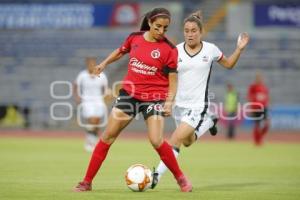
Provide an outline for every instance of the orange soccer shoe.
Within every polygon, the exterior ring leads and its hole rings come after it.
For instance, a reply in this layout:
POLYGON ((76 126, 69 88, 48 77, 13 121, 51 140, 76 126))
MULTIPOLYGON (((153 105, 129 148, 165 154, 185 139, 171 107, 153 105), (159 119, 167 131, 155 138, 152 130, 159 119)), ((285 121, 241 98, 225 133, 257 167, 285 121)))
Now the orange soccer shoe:
POLYGON ((182 192, 192 192, 192 185, 190 181, 183 175, 181 176, 177 179, 178 186, 179 185, 182 192))
POLYGON ((79 182, 77 186, 72 190, 75 192, 82 192, 91 191, 92 189, 92 184, 84 181, 80 182, 79 182))

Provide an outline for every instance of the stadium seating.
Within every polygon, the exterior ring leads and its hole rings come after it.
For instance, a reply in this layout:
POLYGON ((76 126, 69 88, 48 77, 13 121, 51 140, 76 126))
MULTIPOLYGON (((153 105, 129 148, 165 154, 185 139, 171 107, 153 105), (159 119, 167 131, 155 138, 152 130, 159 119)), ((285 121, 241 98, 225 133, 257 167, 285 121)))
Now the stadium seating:
MULTIPOLYGON (((53 81, 68 81, 72 83, 80 70, 85 68, 85 63, 84 58, 87 56, 96 56, 99 61, 109 54, 115 48, 117 48, 128 34, 128 31, 122 31, 108 32, 108 30, 74 30, 70 31, 58 30, 12 31, 0 30, 0 78, 1 104, 5 104, 14 103, 18 105, 29 105, 33 111, 31 117, 34 124, 42 124, 41 120, 47 122, 49 119, 49 111, 51 103, 59 101, 60 102, 64 101, 73 103, 72 98, 64 100, 59 100, 51 98, 50 91, 50 86, 53 81)), ((55 86, 55 95, 65 95, 69 93, 68 88, 62 85, 55 86)), ((110 83, 112 80, 118 80, 119 76, 113 76, 117 67, 113 66, 106 71, 110 79, 110 83)))
MULTIPOLYGON (((50 86, 53 81, 66 81, 73 82, 79 71, 84 68, 84 57, 89 56, 96 56, 99 62, 113 50, 118 47, 132 29, 113 29, 103 28, 99 29, 72 30, 0 30, 0 89, 1 93, 0 104, 7 104, 11 103, 29 106, 35 111, 30 115, 34 124, 42 124, 48 122, 50 105, 54 102, 67 102, 74 103, 72 98, 61 100, 53 99, 50 94, 50 86)), ((210 89, 213 93, 213 100, 218 102, 223 100, 225 89, 225 83, 229 81, 238 87, 242 102, 246 100, 247 88, 254 78, 255 70, 261 70, 266 79, 267 84, 271 86, 271 98, 273 104, 296 104, 300 103, 299 90, 300 81, 298 77, 300 70, 300 59, 299 55, 300 45, 300 40, 287 38, 279 39, 264 39, 251 38, 251 42, 237 64, 237 68, 229 71, 214 64, 210 84, 210 89)), ((213 32, 206 35, 205 40, 216 44, 228 56, 235 48, 236 40, 226 38, 224 23, 220 23, 213 32)), ((198 7, 204 10, 204 19, 208 19, 218 7, 222 1, 191 1, 184 1, 185 12, 184 17, 198 7)), ((115 81, 121 80, 126 71, 126 58, 108 68, 106 72, 109 78, 110 86, 115 81)), ((64 95, 69 93, 67 86, 55 87, 55 93, 64 95)), ((178 38, 182 38, 181 34, 178 38)))

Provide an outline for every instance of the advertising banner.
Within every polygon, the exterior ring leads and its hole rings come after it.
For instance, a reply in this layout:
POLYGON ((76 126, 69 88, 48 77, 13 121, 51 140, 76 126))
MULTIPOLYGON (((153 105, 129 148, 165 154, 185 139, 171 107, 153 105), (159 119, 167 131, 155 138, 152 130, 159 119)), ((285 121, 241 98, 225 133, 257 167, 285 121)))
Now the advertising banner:
POLYGON ((139 5, 135 3, 105 3, 101 4, 27 4, 0 4, 0 29, 22 29, 47 28, 51 29, 56 28, 62 28, 66 29, 71 28, 87 28, 104 26, 135 25, 138 21, 139 9, 139 5))
POLYGON ((254 14, 253 12, 254 20, 254 25, 260 27, 268 26, 291 27, 296 27, 300 28, 300 5, 285 5, 259 4, 255 4, 254 7, 254 14))
MULTIPOLYGON (((274 130, 300 130, 300 106, 285 106, 281 105, 283 106, 275 106, 271 107, 268 111, 268 118, 270 119, 271 125, 271 129, 274 130)), ((253 124, 253 120, 245 119, 242 124, 242 126, 250 128, 253 124)))

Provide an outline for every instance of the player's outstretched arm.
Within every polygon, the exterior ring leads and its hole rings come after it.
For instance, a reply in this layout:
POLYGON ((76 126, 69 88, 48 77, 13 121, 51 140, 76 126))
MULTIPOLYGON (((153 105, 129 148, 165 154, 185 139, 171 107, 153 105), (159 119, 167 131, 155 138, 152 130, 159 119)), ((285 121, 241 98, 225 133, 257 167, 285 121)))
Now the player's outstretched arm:
POLYGON ((98 65, 96 65, 94 72, 95 75, 99 75, 106 67, 107 65, 116 61, 120 59, 124 54, 123 52, 122 52, 118 49, 115 50, 105 59, 98 65))
POLYGON ((249 42, 250 38, 248 34, 249 33, 241 33, 238 38, 237 41, 237 46, 234 52, 228 58, 225 56, 220 60, 218 61, 222 66, 226 68, 231 69, 234 67, 240 56, 242 52, 245 48, 249 42))

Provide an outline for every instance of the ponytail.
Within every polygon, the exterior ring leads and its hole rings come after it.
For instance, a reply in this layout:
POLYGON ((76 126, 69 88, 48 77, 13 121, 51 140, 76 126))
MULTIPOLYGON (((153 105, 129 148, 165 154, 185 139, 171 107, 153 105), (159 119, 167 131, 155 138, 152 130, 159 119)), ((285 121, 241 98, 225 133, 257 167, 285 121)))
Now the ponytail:
POLYGON ((150 25, 149 27, 148 19, 147 15, 149 15, 149 11, 144 17, 141 24, 140 29, 140 31, 146 31, 150 30, 150 25))
POLYGON ((201 31, 202 31, 203 27, 203 21, 202 12, 203 11, 199 10, 195 12, 190 15, 186 18, 185 17, 184 24, 187 22, 195 22, 201 31))

